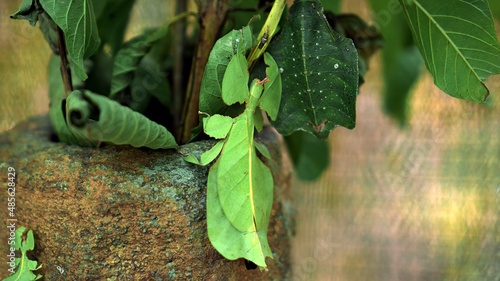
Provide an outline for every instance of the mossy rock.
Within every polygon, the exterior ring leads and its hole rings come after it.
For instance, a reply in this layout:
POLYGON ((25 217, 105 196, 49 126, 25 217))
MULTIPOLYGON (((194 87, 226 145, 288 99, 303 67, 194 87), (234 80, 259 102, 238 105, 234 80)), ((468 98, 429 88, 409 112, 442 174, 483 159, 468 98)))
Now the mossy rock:
MULTIPOLYGON (((274 258, 266 260, 270 271, 248 270, 243 260, 229 261, 222 257, 212 246, 208 239, 206 228, 205 201, 208 167, 201 167, 185 162, 181 153, 202 153, 213 145, 211 141, 199 142, 181 147, 179 151, 142 149, 125 146, 112 146, 93 149, 51 141, 50 124, 48 116, 40 116, 29 120, 0 135, 0 147, 2 182, 7 182, 7 167, 15 167, 17 180, 15 217, 17 227, 24 226, 35 232, 35 249, 30 255, 43 266, 38 272, 49 280, 285 280, 290 274, 290 257, 291 219, 283 193, 290 187, 290 174, 282 171, 280 145, 276 134, 269 130, 260 135, 261 140, 269 147, 274 160, 267 163, 273 172, 275 183, 275 197, 268 235, 274 258)), ((7 218, 7 207, 6 196, 1 196, 0 217, 5 222, 7 218)), ((1 231, 0 241, 7 241, 7 231, 1 231)), ((5 243, 1 243, 0 248, 6 253, 5 243)))

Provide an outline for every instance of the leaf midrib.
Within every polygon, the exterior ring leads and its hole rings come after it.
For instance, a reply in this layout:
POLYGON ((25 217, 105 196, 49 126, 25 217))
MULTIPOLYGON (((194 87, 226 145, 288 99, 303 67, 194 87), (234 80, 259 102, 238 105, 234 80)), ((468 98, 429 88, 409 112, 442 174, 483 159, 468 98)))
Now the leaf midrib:
MULTIPOLYGON (((445 30, 437 23, 429 12, 422 6, 420 4, 417 0, 412 1, 415 3, 416 7, 420 9, 428 18, 430 22, 434 24, 434 25, 442 34, 445 38, 456 51, 461 58, 465 63, 479 82, 482 84, 482 81, 477 74, 475 70, 470 64, 458 47, 454 42, 447 34, 445 30)), ((405 9, 408 18, 410 18, 410 15, 408 13, 408 9, 405 9)), ((406 5, 404 1, 402 1, 403 5, 407 6, 406 5)), ((434 69, 435 68, 435 64, 433 60, 434 69)), ((432 41, 430 45, 432 46, 432 41)), ((417 20, 418 22, 418 18, 417 16, 417 20)))
POLYGON ((308 79, 308 71, 306 67, 305 45, 306 44, 305 39, 305 32, 306 30, 305 25, 305 21, 299 21, 300 23, 300 31, 301 39, 302 39, 300 43, 302 52, 302 60, 304 71, 303 75, 304 75, 306 83, 307 88, 305 94, 307 94, 309 98, 312 112, 313 112, 314 124, 318 126, 318 123, 315 109, 312 108, 316 106, 314 106, 312 98, 312 94, 307 91, 311 88, 310 87, 308 79))

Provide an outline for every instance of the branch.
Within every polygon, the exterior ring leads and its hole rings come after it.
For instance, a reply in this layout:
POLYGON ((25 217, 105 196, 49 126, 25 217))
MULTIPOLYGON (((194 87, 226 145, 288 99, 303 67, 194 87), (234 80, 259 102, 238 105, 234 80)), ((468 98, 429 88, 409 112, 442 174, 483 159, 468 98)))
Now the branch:
POLYGON ((61 74, 63 81, 66 97, 73 91, 73 88, 71 75, 71 71, 67 57, 67 51, 64 34, 62 30, 61 30, 59 26, 56 26, 57 33, 58 37, 59 55, 61 59, 61 74))
POLYGON ((178 143, 182 144, 189 141, 191 130, 197 126, 199 119, 198 115, 199 105, 199 97, 204 70, 208 60, 211 51, 215 43, 219 37, 220 33, 225 21, 229 6, 229 0, 206 0, 199 1, 200 29, 197 41, 197 45, 191 68, 191 72, 188 83, 182 114, 182 122, 178 137, 178 143))

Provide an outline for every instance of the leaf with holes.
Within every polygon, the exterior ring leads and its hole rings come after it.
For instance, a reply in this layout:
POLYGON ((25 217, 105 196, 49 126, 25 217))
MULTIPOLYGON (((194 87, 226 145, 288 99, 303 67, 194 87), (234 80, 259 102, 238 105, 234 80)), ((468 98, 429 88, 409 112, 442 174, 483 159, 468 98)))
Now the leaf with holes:
POLYGON ((316 1, 297 1, 290 9, 286 23, 281 34, 270 45, 268 50, 274 58, 280 69, 282 81, 282 94, 281 103, 277 119, 272 124, 282 135, 288 135, 297 130, 303 130, 312 133, 321 138, 326 138, 331 130, 338 126, 343 126, 350 129, 355 127, 355 106, 358 87, 358 65, 357 52, 351 40, 342 37, 331 29, 323 14, 321 4, 316 1))
POLYGON ((83 80, 87 80, 87 75, 84 68, 83 61, 91 56, 96 51, 100 44, 100 40, 97 28, 96 20, 92 6, 92 1, 88 0, 83 0, 79 1, 73 0, 63 0, 59 1, 53 0, 39 0, 44 10, 49 14, 52 19, 62 30, 64 34, 69 57, 75 64, 75 72, 78 77, 83 80))
POLYGON ((146 117, 106 97, 89 92, 90 91, 82 92, 76 90, 69 95, 67 101, 67 120, 70 130, 79 137, 86 138, 91 141, 98 142, 109 142, 115 144, 127 144, 137 147, 148 147, 154 149, 162 149, 177 148, 177 144, 171 133, 164 127, 150 120, 146 117))
POLYGON ((441 90, 454 97, 477 102, 484 102, 489 93, 484 83, 488 76, 500 73, 500 45, 497 39, 493 21, 487 0, 465 1, 454 1, 451 9, 449 1, 421 0, 400 0, 403 9, 428 70, 434 78, 434 82, 441 90))

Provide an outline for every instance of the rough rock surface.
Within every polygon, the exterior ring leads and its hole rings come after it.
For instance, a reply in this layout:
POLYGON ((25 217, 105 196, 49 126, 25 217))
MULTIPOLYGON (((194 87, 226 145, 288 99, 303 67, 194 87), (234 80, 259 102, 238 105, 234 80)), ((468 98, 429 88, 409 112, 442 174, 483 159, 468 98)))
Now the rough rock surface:
MULTIPOLYGON (((15 217, 18 221, 16 227, 23 226, 34 231, 36 244, 31 256, 43 265, 38 272, 44 275, 45 280, 286 280, 290 270, 290 217, 288 204, 283 195, 289 187, 290 175, 281 171, 281 159, 278 140, 275 134, 269 131, 261 135, 261 140, 269 146, 274 161, 267 163, 273 172, 275 181, 275 198, 268 235, 275 258, 266 260, 270 271, 247 270, 243 260, 230 261, 225 259, 211 246, 206 233, 205 200, 208 167, 199 167, 183 161, 181 154, 174 150, 152 150, 120 146, 91 149, 50 141, 50 123, 46 115, 25 121, 12 130, 0 135, 0 181, 7 182, 7 167, 15 167, 17 180, 15 217)), ((181 147, 183 153, 194 151, 201 153, 213 144, 207 141, 181 147)), ((7 207, 6 196, 1 195, 0 219, 5 222, 7 218, 7 207)), ((6 263, 1 263, 0 278, 7 273, 6 263)), ((7 231, 0 231, 0 241, 7 241, 7 231)), ((0 243, 0 249, 6 254, 5 243, 0 243)))

